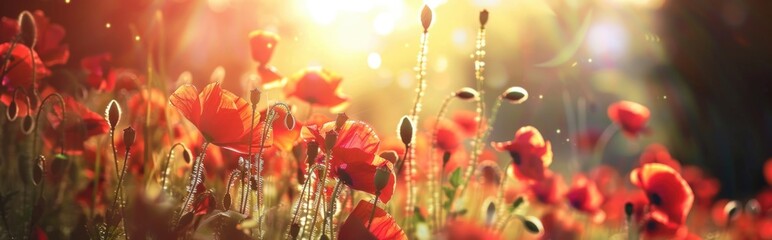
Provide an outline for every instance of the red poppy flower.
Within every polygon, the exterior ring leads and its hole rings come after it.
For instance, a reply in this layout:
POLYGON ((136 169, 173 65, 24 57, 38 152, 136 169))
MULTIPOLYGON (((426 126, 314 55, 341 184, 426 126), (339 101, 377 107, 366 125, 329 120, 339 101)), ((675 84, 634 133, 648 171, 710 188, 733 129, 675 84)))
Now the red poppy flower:
POLYGON ((506 142, 496 142, 492 143, 493 148, 499 151, 508 151, 513 159, 513 168, 516 177, 523 180, 542 180, 545 174, 545 170, 552 163, 552 153, 550 141, 545 141, 537 129, 531 126, 521 127, 516 133, 513 140, 506 142))
POLYGON ((643 165, 649 163, 659 163, 667 165, 672 168, 677 172, 681 172, 681 164, 676 159, 672 158, 666 147, 660 144, 655 143, 648 146, 641 155, 639 161, 639 165, 643 165))
MULTIPOLYGON (((302 127, 296 124, 293 129, 289 129, 285 122, 285 118, 288 117, 288 112, 284 108, 280 107, 275 107, 274 110, 276 114, 272 126, 273 141, 273 145, 283 151, 290 151, 300 136, 300 134, 302 127)), ((265 109, 260 112, 260 122, 265 122, 268 115, 267 112, 268 109, 265 109)), ((256 129, 253 131, 262 131, 262 129, 256 129)))
POLYGON ((593 214, 598 212, 604 200, 603 196, 598 189, 594 182, 581 173, 574 176, 574 178, 571 187, 566 195, 571 205, 575 208, 582 211, 593 214))
POLYGON ((638 103, 627 101, 621 101, 608 106, 608 115, 612 122, 620 126, 625 134, 632 137, 636 136, 644 130, 648 121, 650 116, 650 112, 648 108, 638 103))
POLYGON ((589 178, 593 181, 605 198, 609 196, 616 193, 623 185, 622 178, 616 169, 607 165, 599 165, 592 170, 589 174, 589 178))
POLYGON ((258 66, 257 71, 258 75, 260 78, 260 82, 264 88, 268 89, 271 88, 278 87, 286 83, 284 81, 280 81, 284 79, 282 75, 278 71, 275 67, 271 66, 258 66))
MULTIPOLYGON (((463 110, 453 112, 452 119, 461 129, 465 137, 474 137, 478 132, 477 113, 473 111, 463 110)), ((483 118, 483 120, 483 128, 488 125, 483 118)))
MULTIPOLYGON (((253 148, 267 147, 273 143, 269 135, 265 142, 261 142, 262 138, 261 133, 250 134, 252 123, 251 106, 247 101, 226 90, 222 89, 219 82, 214 82, 207 85, 199 95, 197 90, 193 85, 187 84, 178 88, 170 97, 170 103, 182 113, 202 134, 206 141, 220 147, 241 153, 247 153, 250 143, 253 148)), ((262 129, 263 123, 256 123, 255 129, 262 129)))
POLYGON ((261 65, 267 64, 270 60, 273 54, 277 44, 279 40, 279 36, 271 32, 261 31, 257 30, 259 31, 254 31, 249 34, 250 45, 251 49, 251 55, 253 59, 261 65))
POLYGON ((601 132, 595 129, 589 129, 582 132, 579 132, 575 138, 577 147, 579 151, 586 153, 590 153, 594 150, 597 143, 601 135, 601 132))
POLYGON ((689 232, 686 225, 669 222, 659 219, 651 217, 648 217, 639 222, 640 230, 639 230, 644 239, 677 239, 682 240, 689 239, 689 232))
MULTIPOLYGON (((61 25, 51 23, 49 19, 42 10, 37 10, 32 12, 37 31, 37 39, 34 50, 39 54, 45 66, 52 66, 66 63, 70 54, 68 44, 60 44, 66 33, 65 29, 61 25)), ((14 19, 3 17, 0 24, 0 42, 6 42, 10 40, 19 33, 19 27, 18 22, 14 19)))
POLYGON ((404 240, 408 239, 406 235, 391 215, 379 207, 376 208, 372 223, 368 229, 370 218, 374 205, 362 199, 340 227, 338 234, 338 239, 363 239, 361 240, 378 239, 404 240))
POLYGON ((532 182, 530 187, 531 191, 536 198, 541 202, 547 204, 556 204, 560 202, 565 195, 567 187, 563 180, 563 176, 557 173, 547 170, 544 174, 545 174, 543 179, 539 181, 532 182))
MULTIPOLYGON (((437 148, 442 152, 454 152, 458 149, 461 144, 461 129, 454 122, 442 119, 437 123, 436 140, 437 148)), ((434 124, 434 120, 428 122, 427 128, 433 131, 435 127, 434 124)))
POLYGON ((456 219, 446 224, 439 234, 438 239, 455 240, 493 240, 504 239, 503 237, 490 228, 485 227, 470 221, 462 219, 456 219))
POLYGON ((570 217, 565 211, 558 209, 554 209, 543 215, 540 219, 544 228, 544 235, 542 235, 540 239, 580 239, 583 233, 582 225, 579 224, 570 217))
POLYGON ((109 129, 107 122, 101 114, 92 111, 72 97, 64 96, 66 111, 64 118, 64 122, 59 118, 61 115, 61 106, 52 100, 54 112, 48 114, 47 118, 51 124, 50 125, 42 124, 38 126, 46 126, 42 130, 45 136, 44 141, 50 149, 56 149, 64 143, 65 152, 72 155, 81 155, 84 149, 84 142, 94 136, 101 135, 107 133, 109 129), (62 132, 64 132, 64 142, 62 142, 62 132))
POLYGON ((649 163, 641 166, 633 170, 630 174, 630 178, 632 183, 642 189, 647 195, 651 209, 651 215, 658 221, 664 224, 674 223, 679 225, 684 223, 694 201, 694 195, 690 187, 680 174, 670 167, 666 165, 658 163, 649 163))
POLYGON ((302 70, 291 77, 284 90, 288 98, 294 97, 313 106, 326 107, 337 109, 342 109, 348 101, 348 97, 344 96, 339 88, 342 78, 336 74, 320 67, 313 67, 302 70))
POLYGON ((168 102, 166 98, 166 94, 155 88, 143 90, 132 95, 127 102, 128 109, 132 109, 128 114, 129 123, 140 123, 144 124, 145 121, 151 122, 158 126, 167 126, 167 117, 171 118, 171 122, 175 123, 179 121, 179 116, 176 112, 172 111, 168 113, 166 111, 166 107, 168 102), (147 119, 148 103, 150 106, 151 115, 149 119, 147 119))
MULTIPOLYGON (((0 79, 2 82, 2 86, 7 87, 26 87, 32 84, 32 72, 33 58, 30 57, 30 51, 28 47, 19 43, 13 45, 13 49, 11 49, 11 43, 2 43, 0 46, 0 55, 4 56, 6 54, 10 51, 11 56, 8 63, 6 65, 8 69, 8 73, 4 76, 8 79, 0 79)), ((43 64, 37 53, 33 52, 36 76, 37 79, 41 79, 50 75, 51 73, 43 64)))
POLYGON ((699 206, 701 206, 705 209, 709 208, 714 198, 718 193, 720 189, 720 183, 717 179, 710 177, 705 174, 701 168, 694 166, 685 166, 682 171, 682 176, 689 185, 693 191, 695 195, 695 203, 699 206))

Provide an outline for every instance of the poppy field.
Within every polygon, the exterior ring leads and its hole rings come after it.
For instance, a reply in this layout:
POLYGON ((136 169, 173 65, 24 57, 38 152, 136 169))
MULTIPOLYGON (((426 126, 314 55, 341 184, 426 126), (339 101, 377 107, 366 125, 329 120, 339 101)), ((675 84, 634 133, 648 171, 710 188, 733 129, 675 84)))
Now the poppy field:
MULTIPOLYGON (((0 239, 570 239, 772 239, 772 148, 769 141, 769 107, 753 108, 757 117, 744 118, 743 107, 736 111, 737 130, 765 126, 740 142, 742 154, 732 154, 736 146, 722 141, 738 131, 716 129, 715 138, 701 139, 705 131, 728 117, 700 117, 707 104, 701 94, 721 84, 692 85, 688 79, 710 69, 678 56, 703 51, 674 45, 705 32, 668 33, 660 20, 677 9, 678 0, 544 1, 377 1, 318 0, 276 1, 241 0, 33 1, 26 3, 0 2, 0 90, 0 239), (711 139, 726 145, 715 148, 711 139)), ((755 18, 741 5, 729 5, 721 20, 738 29, 755 18)), ((738 30, 732 40, 743 46, 755 46, 756 42, 738 30)), ((725 109, 733 109, 743 94, 727 92, 725 109)))

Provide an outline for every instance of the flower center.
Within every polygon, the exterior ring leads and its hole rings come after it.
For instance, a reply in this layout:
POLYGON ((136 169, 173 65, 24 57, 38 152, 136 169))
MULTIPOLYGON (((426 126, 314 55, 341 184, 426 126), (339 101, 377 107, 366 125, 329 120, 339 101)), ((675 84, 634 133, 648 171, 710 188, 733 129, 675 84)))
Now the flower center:
POLYGON ((660 196, 657 194, 655 193, 651 193, 649 197, 651 203, 655 205, 660 205, 662 204, 662 200, 660 196))

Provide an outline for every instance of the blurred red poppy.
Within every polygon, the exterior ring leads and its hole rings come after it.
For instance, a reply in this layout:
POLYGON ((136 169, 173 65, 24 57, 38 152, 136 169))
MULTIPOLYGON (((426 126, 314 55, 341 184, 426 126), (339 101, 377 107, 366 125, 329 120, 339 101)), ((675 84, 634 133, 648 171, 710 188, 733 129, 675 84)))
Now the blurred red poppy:
MULTIPOLYGON (((242 153, 247 153, 250 143, 253 148, 268 147, 273 143, 271 137, 267 136, 265 142, 261 142, 262 138, 261 133, 250 134, 252 123, 251 107, 247 101, 222 88, 219 82, 214 82, 207 85, 199 95, 197 90, 193 85, 187 84, 179 87, 170 97, 170 103, 176 108, 192 123, 196 126, 206 140, 206 141, 223 148, 242 153)), ((254 129, 262 129, 263 123, 255 121, 254 129)))
POLYGON ((540 239, 580 239, 583 233, 582 225, 579 224, 570 217, 564 210, 556 209, 552 209, 540 218, 544 228, 544 235, 542 235, 540 239))
MULTIPOLYGON (((283 151, 290 151, 300 136, 300 134, 302 127, 297 123, 291 131, 285 123, 285 118, 288 117, 288 112, 284 108, 280 107, 275 107, 274 110, 276 114, 273 121, 272 126, 273 145, 283 151)), ((265 109, 259 112, 259 122, 265 122, 268 115, 267 112, 268 109, 265 109)), ((262 129, 256 129, 253 131, 262 131, 262 129)))
MULTIPOLYGON (((5 65, 7 68, 7 73, 4 79, 0 79, 1 85, 6 88, 9 87, 28 87, 33 83, 32 76, 32 71, 33 59, 30 55, 30 51, 28 47, 20 43, 16 43, 11 50, 12 44, 10 43, 2 43, 0 46, 0 55, 4 56, 6 54, 10 51, 10 59, 5 65)), ((36 79, 41 79, 50 75, 51 73, 43 64, 37 53, 33 52, 36 76, 36 79)))
POLYGON ((492 142, 493 148, 499 151, 508 151, 513 160, 513 170, 516 177, 522 180, 534 180, 538 181, 544 179, 545 171, 552 161, 552 153, 550 141, 545 141, 537 129, 531 126, 526 126, 521 128, 516 132, 513 140, 506 142, 492 142))
POLYGON ((613 104, 608 107, 608 115, 612 122, 620 126, 626 135, 632 137, 636 136, 644 130, 648 121, 650 116, 650 112, 648 108, 638 103, 627 101, 621 101, 613 104))
POLYGON ((108 53, 104 53, 81 58, 81 68, 86 72, 87 76, 85 80, 85 85, 92 89, 103 91, 111 91, 124 89, 130 91, 139 89, 139 86, 144 83, 144 79, 137 71, 126 68, 116 68, 112 66, 112 55, 108 53))
MULTIPOLYGON (((37 40, 34 49, 40 56, 45 66, 52 66, 66 63, 70 55, 68 44, 62 44, 61 41, 65 38, 66 31, 61 25, 52 23, 42 10, 36 10, 32 12, 37 31, 37 40)), ((19 33, 19 26, 17 20, 5 17, 2 17, 0 27, 0 42, 6 42, 10 40, 19 33)))
POLYGON ((687 166, 682 169, 682 176, 689 185, 693 191, 695 196, 695 204, 705 209, 710 208, 713 199, 718 193, 720 189, 720 182, 716 179, 706 175, 701 168, 694 166, 687 166))
MULTIPOLYGON (((461 129, 465 137, 474 137, 478 132, 477 113, 473 111, 464 110, 460 110, 453 113, 452 119, 461 129)), ((488 125, 483 118, 483 120, 483 128, 488 125)))
POLYGON ((650 215, 658 221, 664 224, 668 225, 672 223, 678 225, 684 224, 694 201, 694 195, 690 187, 680 174, 670 167, 666 165, 658 163, 649 163, 641 166, 633 170, 630 174, 630 179, 633 184, 643 190, 647 195, 651 209, 650 215))
POLYGON ((274 33, 270 32, 257 30, 250 33, 249 36, 249 41, 251 49, 251 54, 252 58, 262 66, 269 62, 273 54, 277 44, 279 40, 279 36, 274 33))
POLYGON ((91 137, 107 133, 109 129, 107 122, 101 114, 92 111, 72 97, 64 96, 66 112, 64 115, 64 123, 60 118, 62 110, 59 104, 54 102, 53 107, 54 111, 48 114, 47 118, 51 124, 49 125, 43 124, 40 126, 46 126, 42 130, 45 136, 44 141, 50 149, 58 148, 63 144, 66 153, 73 155, 81 155, 84 149, 84 142, 91 137), (62 132, 64 132, 64 140, 62 143, 62 132))
POLYGON ((619 189, 623 187, 622 177, 616 169, 610 166, 606 165, 599 165, 590 171, 588 176, 595 184, 604 197, 607 197, 616 193, 619 189))
MULTIPOLYGON (((437 146, 435 146, 442 152, 454 152, 458 149, 461 144, 461 130, 457 124, 451 121, 444 119, 437 122, 436 142, 437 146)), ((435 128, 434 124, 435 120, 430 120, 432 121, 427 121, 427 127, 431 132, 435 128)))
POLYGON ((566 195, 571 206, 579 210, 592 214, 599 213, 600 207, 604 200, 603 196, 598 189, 595 183, 582 174, 581 173, 574 176, 571 187, 570 188, 566 195))
POLYGON ((166 94, 155 88, 143 90, 132 95, 127 102, 128 109, 133 110, 128 113, 128 118, 130 123, 137 123, 152 122, 154 126, 166 127, 168 123, 167 118, 172 118, 170 122, 175 123, 179 121, 179 115, 175 111, 166 112, 166 107, 168 102, 166 98, 166 94), (147 117, 148 103, 150 106, 150 110, 151 116, 147 117))
POLYGON ((584 153, 591 153, 593 152, 598 141, 602 133, 596 129, 587 129, 587 130, 577 133, 576 137, 575 137, 578 150, 584 153))
POLYGON ((639 161, 639 165, 643 165, 649 163, 659 163, 664 164, 672 168, 677 172, 681 172, 681 164, 676 159, 672 158, 667 148, 660 144, 655 143, 647 146, 647 147, 641 155, 639 161))
POLYGON ((530 188, 533 195, 541 202, 547 204, 556 204, 561 202, 565 196, 567 189, 567 187, 564 181, 563 176, 548 170, 544 172, 544 179, 537 181, 531 183, 530 188))
POLYGON ((456 219, 448 222, 439 234, 438 239, 453 240, 495 240, 504 239, 503 237, 493 230, 484 226, 482 226, 470 221, 462 219, 456 219))
POLYGON ((368 230, 368 225, 370 220, 370 216, 374 206, 373 204, 363 200, 361 200, 340 227, 338 234, 338 239, 359 239, 363 240, 376 239, 381 239, 404 240, 408 239, 403 231, 391 215, 379 207, 376 208, 373 216, 372 223, 368 230))
POLYGON ((340 109, 344 107, 349 98, 343 95, 339 87, 342 78, 336 74, 320 67, 313 67, 302 70, 290 77, 289 81, 284 90, 288 98, 296 98, 313 106, 340 109))

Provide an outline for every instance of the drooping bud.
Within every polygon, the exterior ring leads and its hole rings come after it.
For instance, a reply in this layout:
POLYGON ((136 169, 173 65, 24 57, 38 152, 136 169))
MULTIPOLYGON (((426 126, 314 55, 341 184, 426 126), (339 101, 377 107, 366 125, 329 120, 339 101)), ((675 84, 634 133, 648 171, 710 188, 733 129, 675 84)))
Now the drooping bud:
POLYGON ((634 208, 634 207, 633 203, 629 202, 626 202, 624 208, 625 214, 628 218, 632 216, 634 208))
POLYGON ((496 207, 494 201, 489 201, 487 205, 486 212, 486 224, 489 225, 493 224, 493 222, 495 215, 496 211, 496 207))
POLYGON ((728 221, 732 221, 733 220, 738 216, 739 216, 738 205, 737 201, 730 201, 724 206, 723 211, 726 216, 728 221))
POLYGON ((376 172, 374 178, 376 193, 379 193, 387 184, 390 178, 390 170, 385 166, 381 166, 376 169, 376 172))
POLYGON ((472 100, 477 99, 477 98, 479 95, 479 93, 474 89, 468 87, 464 87, 457 91, 455 94, 456 97, 463 100, 472 100))
POLYGON ((345 125, 346 121, 348 121, 349 118, 348 117, 345 113, 339 113, 337 116, 335 123, 335 130, 338 131, 345 125))
POLYGON ((253 105, 253 109, 259 102, 261 97, 261 91, 258 89, 256 88, 250 91, 250 98, 251 104, 253 105))
POLYGON ((31 115, 26 115, 28 116, 25 116, 22 122, 21 128, 24 134, 31 134, 34 129, 34 121, 31 115))
POLYGON ((115 99, 114 99, 109 102, 109 103, 105 111, 105 117, 107 120, 108 125, 112 131, 113 130, 114 130, 118 123, 119 123, 122 113, 121 107, 120 106, 115 99))
POLYGON ((514 104, 519 104, 525 102, 528 98, 528 93, 524 88, 520 87, 509 87, 501 96, 501 98, 507 100, 509 103, 514 104))
POLYGON ((543 232, 543 226, 540 220, 537 218, 533 216, 527 216, 522 218, 522 221, 525 228, 529 233, 534 234, 539 234, 543 232))
POLYGON ((311 166, 314 162, 316 158, 318 155, 318 150, 319 146, 318 143, 314 142, 308 142, 307 145, 307 152, 306 150, 307 159, 306 161, 309 166, 311 166))
POLYGON ((488 13, 487 9, 485 9, 481 11, 479 15, 479 19, 481 27, 484 28, 488 21, 489 15, 489 11, 488 13))
POLYGON ((37 38, 37 30, 35 21, 33 15, 28 11, 24 11, 20 13, 18 20, 20 40, 23 44, 27 46, 31 49, 35 47, 36 42, 37 38))
POLYGON ((520 196, 511 204, 510 211, 513 211, 523 204, 525 201, 524 197, 520 196))
POLYGON ((399 130, 399 135, 401 140, 403 144, 407 145, 411 143, 414 131, 412 120, 407 116, 403 116, 403 117, 400 122, 398 132, 399 130))
POLYGON ((294 223, 293 223, 290 228, 290 234, 292 238, 292 239, 296 239, 300 231, 300 224, 294 223))
POLYGON ((329 240, 329 238, 326 234, 322 234, 322 237, 321 235, 320 240, 329 240))
POLYGON ((421 13, 421 20, 424 31, 424 32, 428 32, 428 28, 429 28, 432 22, 432 10, 427 6, 429 5, 424 5, 424 6, 421 13))
POLYGON ((449 161, 452 155, 451 156, 451 152, 447 151, 446 150, 443 154, 443 159, 442 157, 443 163, 443 169, 449 161))
POLYGON ((288 130, 293 130, 296 124, 296 122, 294 116, 289 112, 287 112, 287 115, 286 115, 284 120, 285 126, 288 130))
POLYGON ((754 199, 751 199, 747 201, 745 205, 745 211, 751 215, 753 216, 757 216, 758 215, 762 212, 760 204, 758 200, 754 199))
POLYGON ((231 205, 232 200, 231 199, 231 195, 230 193, 226 193, 223 199, 223 206, 224 210, 229 210, 231 205))
POLYGON ((134 143, 136 134, 135 130, 130 126, 123 130, 123 137, 124 145, 126 146, 126 150, 128 151, 134 143))
POLYGON ((396 151, 388 150, 389 151, 385 151, 379 154, 380 157, 387 160, 393 164, 394 164, 398 161, 399 157, 396 151))
POLYGON ((188 164, 192 161, 193 157, 191 152, 190 151, 190 150, 185 147, 183 147, 183 157, 184 161, 188 164))
POLYGON ((45 173, 44 168, 46 159, 44 155, 39 155, 35 160, 36 164, 33 168, 32 177, 32 182, 36 187, 41 182, 43 177, 45 173))
POLYGON ((12 99, 12 100, 8 106, 8 108, 6 112, 7 119, 10 121, 13 121, 17 119, 18 115, 19 108, 17 103, 15 99, 12 99))
POLYGON ((338 136, 337 132, 333 131, 328 131, 325 136, 325 149, 330 150, 334 147, 337 142, 337 138, 338 136))

